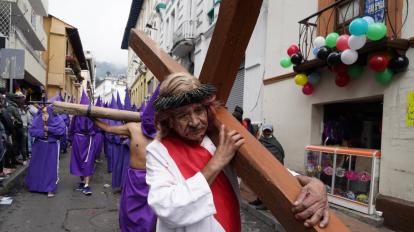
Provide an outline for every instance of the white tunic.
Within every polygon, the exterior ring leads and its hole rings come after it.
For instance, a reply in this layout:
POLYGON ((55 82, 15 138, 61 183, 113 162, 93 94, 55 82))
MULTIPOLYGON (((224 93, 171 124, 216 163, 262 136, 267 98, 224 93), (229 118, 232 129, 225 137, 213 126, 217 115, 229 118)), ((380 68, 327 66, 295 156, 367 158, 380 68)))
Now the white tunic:
MULTIPOLYGON (((153 209, 158 217, 157 224, 157 232, 168 232, 172 231, 179 232, 220 232, 225 230, 223 228, 214 217, 216 210, 213 200, 213 195, 209 185, 202 173, 199 172, 186 180, 182 175, 174 161, 170 156, 164 145, 159 140, 155 140, 147 146, 147 154, 146 169, 147 167, 146 181, 149 186, 148 203, 153 209)), ((224 171, 237 195, 239 190, 236 176, 234 172, 231 168, 226 168, 224 171)), ((202 141, 201 145, 213 155, 217 148, 207 136, 202 141)))

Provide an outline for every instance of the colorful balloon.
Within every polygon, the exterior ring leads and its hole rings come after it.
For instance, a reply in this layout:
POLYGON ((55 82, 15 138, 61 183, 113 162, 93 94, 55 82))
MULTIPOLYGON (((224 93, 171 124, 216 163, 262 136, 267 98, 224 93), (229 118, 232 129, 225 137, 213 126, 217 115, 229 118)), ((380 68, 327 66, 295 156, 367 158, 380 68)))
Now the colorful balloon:
POLYGON ((336 42, 336 49, 340 51, 345 51, 343 50, 349 49, 349 45, 348 44, 349 38, 350 36, 346 34, 340 36, 339 37, 336 42))
POLYGON ((312 49, 314 50, 312 51, 315 57, 317 57, 318 51, 319 53, 319 48, 316 47, 312 49))
POLYGON ((319 36, 315 38, 314 43, 313 43, 315 48, 319 48, 326 45, 326 42, 324 37, 320 36, 319 36))
POLYGON ((338 75, 346 75, 348 66, 344 64, 339 64, 335 66, 332 69, 332 71, 336 73, 338 75))
POLYGON ((341 53, 339 52, 333 52, 329 54, 326 60, 328 65, 330 66, 334 66, 340 64, 341 62, 341 53))
POLYGON ((364 35, 359 36, 351 35, 348 41, 348 45, 350 49, 355 50, 357 50, 361 48, 365 45, 366 41, 366 36, 364 35))
POLYGON ((362 65, 356 64, 352 64, 354 65, 349 66, 347 70, 347 73, 349 77, 355 78, 361 76, 364 70, 364 67, 362 65))
POLYGON ((391 81, 393 73, 391 70, 387 68, 383 71, 375 73, 375 77, 378 82, 384 85, 389 83, 391 81))
POLYGON ((371 24, 375 23, 374 17, 373 19, 371 16, 365 16, 361 19, 364 19, 368 24, 368 26, 371 24))
POLYGON ((348 50, 343 51, 341 55, 341 61, 345 64, 350 65, 355 63, 358 59, 358 53, 354 50, 350 49, 346 49, 348 50))
POLYGON ((308 76, 307 78, 306 74, 297 74, 294 79, 296 84, 300 86, 304 86, 308 81, 308 76))
POLYGON ((291 63, 292 63, 296 65, 298 65, 302 63, 303 62, 303 58, 302 54, 298 52, 298 53, 293 54, 291 57, 291 63))
POLYGON ((381 40, 387 33, 387 28, 385 24, 383 23, 373 23, 368 26, 367 36, 369 40, 376 41, 381 40))
POLYGON ((294 54, 298 53, 300 49, 299 48, 296 44, 293 44, 288 48, 287 53, 290 57, 294 54))
POLYGON ((393 58, 392 58, 389 63, 389 67, 392 71, 396 72, 400 72, 405 70, 408 67, 409 63, 409 59, 405 56, 397 56, 393 58))
POLYGON ((291 60, 291 58, 289 57, 282 57, 280 61, 280 65, 284 68, 288 68, 292 65, 291 60))
POLYGON ((371 70, 379 72, 379 71, 383 71, 388 67, 389 61, 387 57, 383 55, 374 55, 369 59, 368 64, 368 66, 371 70))
POLYGON ((336 46, 336 42, 339 37, 339 34, 335 32, 333 32, 329 34, 328 35, 326 38, 326 47, 330 48, 334 48, 336 46))
POLYGON ((322 60, 326 60, 328 56, 331 52, 332 50, 326 47, 320 47, 318 52, 317 57, 318 58, 322 60))
POLYGON ((368 29, 368 22, 362 18, 356 18, 350 23, 349 27, 349 31, 352 35, 359 36, 364 35, 367 33, 368 29))
POLYGON ((308 82, 314 86, 314 85, 318 84, 321 78, 321 76, 319 72, 312 72, 308 77, 308 82))
POLYGON ((338 75, 335 79, 335 81, 336 85, 340 87, 344 87, 349 84, 350 80, 350 78, 346 75, 338 75))
POLYGON ((302 89, 302 92, 306 95, 311 95, 314 91, 314 86, 313 88, 312 84, 308 83, 304 85, 302 89))

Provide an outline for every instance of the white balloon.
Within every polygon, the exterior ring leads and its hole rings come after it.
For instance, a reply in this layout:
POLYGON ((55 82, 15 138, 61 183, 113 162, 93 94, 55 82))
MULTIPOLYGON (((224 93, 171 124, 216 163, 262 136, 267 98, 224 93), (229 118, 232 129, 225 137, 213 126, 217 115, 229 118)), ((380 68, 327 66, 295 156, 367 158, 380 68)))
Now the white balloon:
POLYGON ((350 49, 346 49, 346 50, 342 52, 341 56, 341 60, 344 64, 349 65, 353 64, 357 61, 358 57, 358 53, 354 50, 350 49))
POLYGON ((371 16, 364 16, 363 18, 366 22, 367 20, 368 25, 373 24, 371 23, 375 23, 374 17, 373 19, 371 16))
POLYGON ((348 41, 349 48, 353 50, 357 50, 361 48, 365 45, 367 39, 365 35, 358 36, 352 35, 351 35, 348 41))
POLYGON ((317 48, 321 48, 319 47, 325 46, 326 42, 325 44, 325 38, 321 36, 319 36, 315 38, 314 43, 314 47, 317 48))

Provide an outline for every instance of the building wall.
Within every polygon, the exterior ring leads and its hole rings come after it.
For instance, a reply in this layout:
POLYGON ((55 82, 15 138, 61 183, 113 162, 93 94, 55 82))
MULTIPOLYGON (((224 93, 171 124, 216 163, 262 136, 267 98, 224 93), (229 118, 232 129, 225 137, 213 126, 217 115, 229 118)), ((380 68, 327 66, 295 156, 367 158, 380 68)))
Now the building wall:
POLYGON ((73 97, 76 101, 80 100, 81 94, 80 84, 77 83, 77 78, 73 73, 73 71, 66 69, 66 59, 67 55, 73 56, 73 49, 66 34, 66 28, 71 28, 73 27, 60 20, 52 16, 44 17, 44 27, 47 34, 49 42, 47 51, 43 55, 44 62, 47 64, 47 73, 46 77, 47 87, 46 86, 48 97, 51 97, 60 92, 66 101, 73 97))
MULTIPOLYGON (((284 147, 286 156, 285 161, 286 166, 299 171, 304 171, 305 158, 304 153, 305 146, 311 144, 321 144, 323 113, 322 104, 364 99, 375 97, 383 98, 383 123, 382 128, 380 180, 379 193, 414 202, 414 174, 412 170, 414 163, 412 156, 414 149, 414 127, 407 128, 405 124, 406 104, 407 91, 414 91, 414 82, 412 78, 414 74, 414 52, 411 48, 407 53, 411 63, 409 69, 405 72, 394 76, 392 82, 387 86, 383 86, 377 83, 372 72, 366 69, 363 76, 354 80, 345 88, 340 88, 335 85, 333 75, 329 72, 324 72, 321 79, 321 83, 317 85, 314 93, 311 97, 303 95, 300 87, 296 86, 292 78, 264 86, 263 99, 263 114, 265 121, 273 124, 275 129, 275 135, 284 147)), ((265 74, 267 78, 283 74, 292 71, 282 69, 277 61, 286 54, 286 48, 297 39, 297 20, 316 11, 316 3, 300 1, 269 1, 266 56, 266 67, 265 74), (274 22, 277 22, 284 27, 274 27, 274 22), (298 10, 304 11, 298 14, 298 10)), ((414 35, 413 19, 411 14, 403 31, 403 37, 407 38, 414 35)), ((410 5, 410 10, 414 7, 410 5)))

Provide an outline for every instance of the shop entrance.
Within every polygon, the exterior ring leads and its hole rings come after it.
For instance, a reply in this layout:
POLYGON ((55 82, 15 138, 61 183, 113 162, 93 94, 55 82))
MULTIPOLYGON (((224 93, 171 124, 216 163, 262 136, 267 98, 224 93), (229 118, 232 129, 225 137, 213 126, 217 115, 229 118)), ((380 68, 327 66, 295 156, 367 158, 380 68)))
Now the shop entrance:
POLYGON ((323 106, 324 110, 322 141, 323 145, 334 145, 348 147, 374 149, 380 149, 381 145, 381 133, 383 106, 383 100, 382 99, 374 99, 363 101, 327 104, 323 106))

